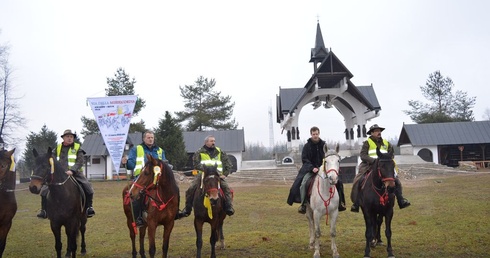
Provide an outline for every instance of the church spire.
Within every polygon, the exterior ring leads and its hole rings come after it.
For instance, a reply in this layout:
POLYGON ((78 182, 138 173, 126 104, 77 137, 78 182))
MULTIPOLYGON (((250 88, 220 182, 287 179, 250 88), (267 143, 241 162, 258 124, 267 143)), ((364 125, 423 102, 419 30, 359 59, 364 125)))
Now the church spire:
POLYGON ((324 41, 323 40, 322 33, 320 28, 319 21, 317 21, 317 27, 315 43, 315 47, 311 49, 311 57, 309 63, 313 62, 316 71, 317 65, 318 63, 323 61, 324 58, 328 55, 328 51, 325 47, 324 41))

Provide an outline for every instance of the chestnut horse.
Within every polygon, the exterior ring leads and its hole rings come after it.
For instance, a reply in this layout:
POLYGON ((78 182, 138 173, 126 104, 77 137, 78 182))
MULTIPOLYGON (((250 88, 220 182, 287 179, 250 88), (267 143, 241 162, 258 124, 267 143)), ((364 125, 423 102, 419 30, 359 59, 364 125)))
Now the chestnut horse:
MULTIPOLYGON (((164 229, 163 236, 162 257, 167 257, 169 246, 170 235, 174 226, 174 221, 178 211, 180 193, 172 170, 169 165, 161 160, 153 158, 151 155, 147 155, 147 161, 136 181, 132 185, 128 192, 130 199, 135 200, 141 198, 145 198, 145 203, 147 203, 147 213, 146 220, 149 242, 149 249, 150 257, 154 257, 156 252, 155 241, 156 230, 158 225, 163 225, 164 229)), ((130 235, 132 242, 132 255, 136 258, 135 241, 135 237, 136 231, 131 208, 127 208, 132 204, 128 203, 129 200, 124 202, 124 209, 127 219, 127 224, 130 231, 130 235)), ((144 236, 145 228, 140 229, 140 256, 145 257, 143 245, 144 245, 144 236)), ((123 198, 126 199, 125 195, 123 190, 123 198)))
POLYGON ((395 185, 394 178, 395 164, 391 155, 386 153, 381 153, 378 147, 377 152, 378 157, 375 162, 372 171, 368 171, 363 182, 359 181, 363 185, 359 193, 359 198, 364 217, 366 229, 365 232, 366 243, 364 257, 370 257, 371 247, 375 247, 380 234, 379 230, 384 216, 385 220, 385 234, 387 238, 387 249, 388 257, 394 257, 391 242, 392 231, 391 230, 391 224, 394 213, 393 211, 394 203, 394 189, 395 185))
POLYGON ((2 150, 0 152, 0 218, 0 258, 1 258, 5 249, 6 245, 7 236, 12 225, 12 220, 16 213, 17 209, 17 204, 15 196, 16 175, 15 170, 13 167, 14 163, 13 158, 13 154, 15 149, 10 151, 2 150))
POLYGON ((222 229, 224 220, 226 216, 224 209, 224 194, 220 186, 220 176, 216 166, 203 166, 204 170, 200 175, 200 180, 201 186, 195 191, 193 203, 194 213, 194 225, 197 237, 196 242, 197 250, 196 257, 200 258, 203 242, 202 238, 203 224, 206 222, 211 225, 211 234, 210 238, 211 252, 211 258, 215 258, 216 256, 215 249, 217 241, 221 241, 221 248, 224 248, 223 235, 222 229))
POLYGON ((86 252, 85 236, 87 217, 85 209, 83 190, 76 180, 73 176, 68 176, 62 166, 53 155, 51 147, 50 146, 45 154, 39 155, 35 148, 33 150, 35 167, 32 173, 29 188, 32 194, 39 194, 43 184, 47 184, 49 189, 47 197, 46 209, 51 229, 55 238, 55 247, 58 258, 61 257, 62 244, 61 239, 61 229, 64 225, 67 238, 67 251, 66 256, 76 257, 78 232, 80 231, 81 235, 81 254, 85 256, 86 252))
POLYGON ((339 195, 335 186, 338 180, 340 168, 340 156, 338 155, 339 145, 337 144, 335 150, 329 150, 325 143, 324 148, 325 156, 321 167, 313 180, 310 199, 310 203, 307 207, 306 215, 309 223, 309 231, 310 235, 309 244, 310 249, 315 249, 313 257, 318 258, 320 257, 320 245, 321 227, 322 221, 321 219, 325 214, 327 218, 327 222, 329 218, 330 226, 331 248, 333 257, 336 258, 340 257, 336 245, 336 223, 338 215, 339 199, 339 195))

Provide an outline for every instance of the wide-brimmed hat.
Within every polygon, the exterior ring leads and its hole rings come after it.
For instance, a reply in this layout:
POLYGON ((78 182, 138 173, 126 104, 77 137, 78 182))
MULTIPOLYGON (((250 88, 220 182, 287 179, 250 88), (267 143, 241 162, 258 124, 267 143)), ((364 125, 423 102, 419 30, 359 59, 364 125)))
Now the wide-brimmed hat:
POLYGON ((61 136, 61 138, 62 138, 67 135, 73 135, 75 139, 76 137, 78 136, 69 129, 66 130, 65 130, 61 136))
POLYGON ((370 135, 372 131, 374 131, 376 129, 380 129, 380 131, 382 131, 386 129, 382 127, 381 127, 376 124, 372 125, 369 129, 369 131, 367 131, 367 134, 370 135))

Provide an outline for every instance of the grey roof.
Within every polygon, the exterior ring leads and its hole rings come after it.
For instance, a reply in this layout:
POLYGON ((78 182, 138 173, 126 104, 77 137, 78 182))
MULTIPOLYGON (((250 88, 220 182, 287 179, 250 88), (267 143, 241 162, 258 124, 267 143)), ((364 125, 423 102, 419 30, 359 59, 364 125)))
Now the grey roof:
MULTIPOLYGON (((94 134, 92 135, 88 135, 84 137, 84 141, 81 147, 85 152, 87 156, 101 156, 108 155, 108 152, 103 140, 103 138, 101 134, 94 134)), ((142 133, 138 132, 139 133, 130 133, 129 132, 128 137, 126 142, 131 146, 142 142, 142 133)))
POLYGON ((240 130, 233 130, 211 131, 199 131, 183 132, 183 136, 185 144, 186 150, 188 153, 192 153, 196 151, 204 145, 204 140, 207 136, 212 135, 216 138, 216 146, 223 150, 225 152, 241 152, 245 151, 244 130, 242 129, 240 130))
POLYGON ((414 146, 452 145, 461 144, 486 144, 490 143, 490 121, 475 121, 473 122, 462 122, 440 123, 414 124, 404 124, 399 139, 398 146, 405 144, 410 144, 414 146))
POLYGON ((377 98, 376 94, 372 85, 370 86, 357 86, 357 88, 359 91, 373 107, 375 109, 381 109, 380 105, 377 98))

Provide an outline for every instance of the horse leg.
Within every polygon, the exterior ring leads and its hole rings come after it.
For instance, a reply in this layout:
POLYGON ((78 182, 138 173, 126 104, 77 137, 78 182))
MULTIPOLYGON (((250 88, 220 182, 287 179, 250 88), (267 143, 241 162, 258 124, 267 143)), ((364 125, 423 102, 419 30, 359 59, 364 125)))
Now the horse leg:
POLYGON ((323 215, 320 211, 316 210, 314 212, 313 210, 314 229, 314 246, 315 250, 314 254, 314 258, 320 258, 321 254, 320 253, 320 247, 321 227, 321 223, 320 223, 322 215, 323 215))
POLYGON ((221 221, 219 228, 219 238, 218 240, 219 244, 217 244, 217 246, 220 250, 224 250, 225 248, 225 243, 224 238, 223 227, 224 221, 221 221))
POLYGON ((334 258, 338 258, 340 257, 340 253, 339 255, 336 244, 336 223, 338 216, 338 206, 333 208, 335 209, 329 213, 330 219, 330 229, 331 243, 332 257, 334 258))
POLYGON ((66 257, 70 257, 74 258, 76 257, 77 243, 77 238, 79 227, 79 221, 77 220, 65 224, 65 232, 67 236, 67 245, 68 251, 67 249, 66 257))
POLYGON ((215 248, 217 240, 219 235, 219 231, 218 227, 217 222, 213 222, 211 226, 210 242, 211 248, 211 253, 210 257, 212 258, 216 258, 216 251, 215 253, 216 248, 215 248))
POLYGON ((3 253, 5 249, 6 245, 7 236, 12 224, 12 220, 9 221, 4 224, 0 226, 0 258, 3 256, 3 253))
POLYGON ((147 230, 148 228, 148 233, 149 249, 149 253, 151 258, 154 258, 156 252, 155 241, 156 227, 157 227, 156 223, 151 222, 147 221, 148 225, 147 230))
POLYGON ((375 236, 376 246, 382 246, 383 244, 382 240, 381 239, 381 228, 383 221, 383 216, 379 214, 378 213, 377 224, 376 232, 375 236))
POLYGON ((174 226, 174 219, 172 219, 164 225, 163 237, 162 250, 162 257, 167 257, 169 248, 169 241, 172 230, 174 226))
POLYGON ((145 238, 146 234, 146 231, 147 227, 145 226, 143 227, 141 227, 137 230, 140 232, 139 239, 139 248, 140 252, 139 252, 142 258, 146 258, 144 243, 145 238))
POLYGON ((392 231, 391 230, 391 224, 393 213, 390 214, 390 215, 386 217, 386 228, 385 233, 387 240, 387 246, 388 258, 393 258, 396 256, 394 256, 392 247, 391 242, 392 231))
POLYGON ((309 249, 313 249, 314 248, 315 238, 315 227, 313 217, 313 212, 309 206, 307 206, 307 209, 306 216, 308 220, 309 230, 309 249))
POLYGON ((376 222, 376 218, 372 218, 369 214, 369 211, 363 209, 365 224, 366 229, 365 232, 366 244, 365 249, 364 258, 369 258, 370 256, 371 247, 371 243, 374 237, 373 238, 375 224, 376 222))
POLYGON ((55 223, 51 222, 51 229, 55 238, 55 248, 57 256, 57 258, 61 258, 62 257, 61 252, 62 247, 61 236, 61 225, 55 225, 55 223))
POLYGON ((81 220, 80 228, 81 240, 81 254, 82 256, 86 254, 86 245, 85 238, 86 226, 87 218, 86 216, 82 215, 83 216, 84 216, 81 220))
POLYGON ((196 258, 201 258, 202 243, 203 243, 202 239, 202 235, 203 221, 198 221, 196 218, 194 221, 194 226, 196 234, 196 248, 197 246, 196 254, 196 258))

